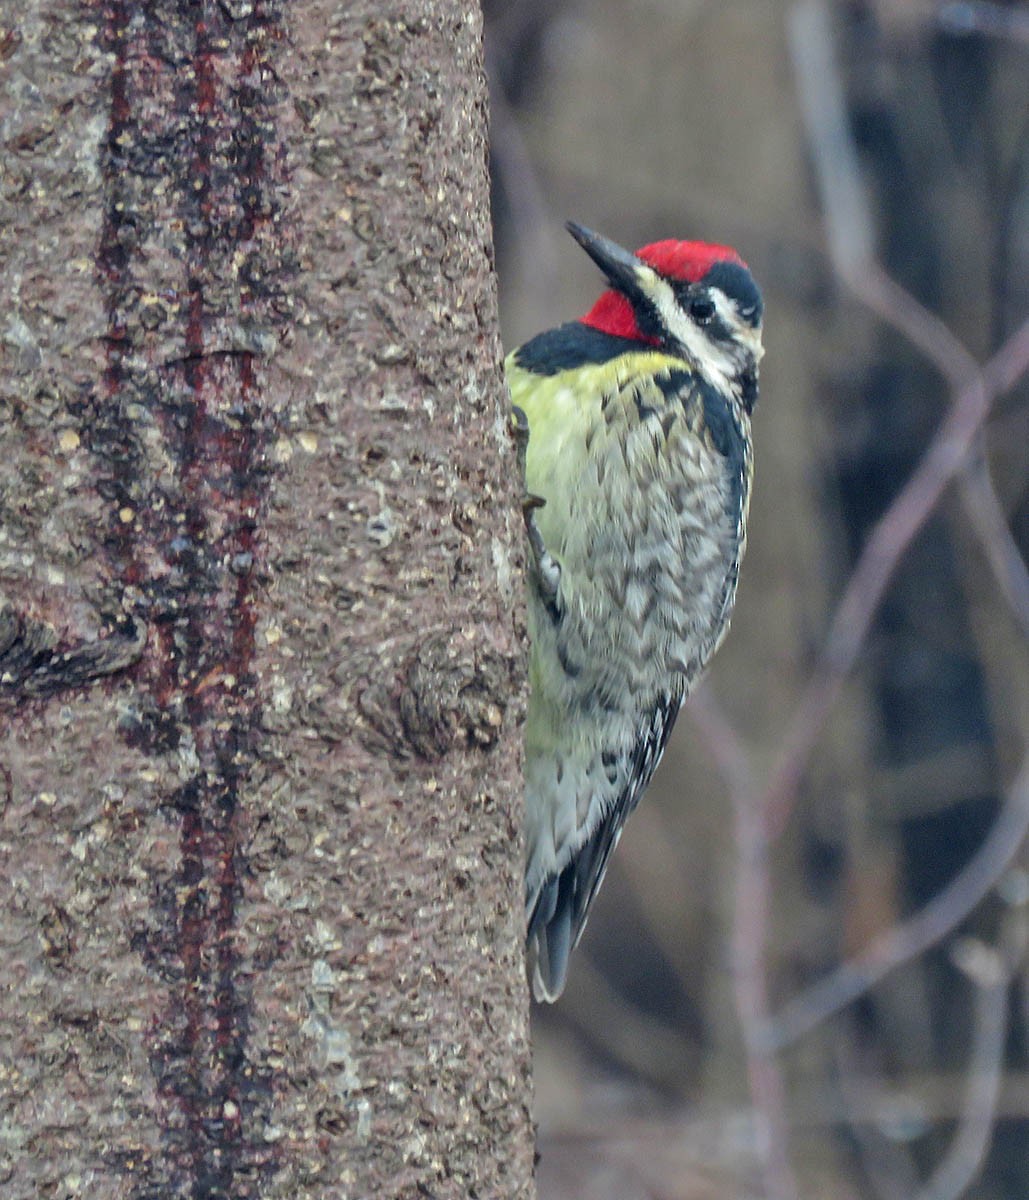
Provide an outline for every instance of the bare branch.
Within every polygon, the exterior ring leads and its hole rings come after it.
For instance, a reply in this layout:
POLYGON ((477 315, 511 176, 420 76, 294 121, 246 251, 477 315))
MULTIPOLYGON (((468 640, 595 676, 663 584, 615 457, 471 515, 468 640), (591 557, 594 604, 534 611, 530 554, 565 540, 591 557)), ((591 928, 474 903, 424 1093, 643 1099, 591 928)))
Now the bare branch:
POLYGON ((703 734, 705 745, 733 793, 753 792, 757 786, 746 747, 709 687, 705 684, 690 698, 687 711, 703 734))
POLYGON ((1010 789, 1006 803, 988 836, 963 870, 914 916, 874 939, 863 955, 838 967, 830 975, 787 1004, 758 1035, 759 1044, 770 1050, 778 1050, 792 1043, 864 994, 894 969, 917 956, 946 936, 976 907, 1009 867, 1029 831, 1029 761, 1027 757, 1010 789))
POLYGON ((797 710, 764 800, 774 837, 784 826, 801 776, 843 682, 856 661, 884 593, 905 552, 962 466, 986 417, 992 399, 1029 369, 1029 324, 1028 320, 958 394, 948 415, 907 484, 872 531, 835 614, 822 655, 797 710))
POLYGON ((812 159, 822 199, 830 251, 838 271, 845 278, 863 269, 874 257, 874 227, 865 193, 861 183, 858 159, 847 128, 843 91, 833 56, 829 16, 825 4, 818 0, 799 0, 788 13, 788 31, 798 94, 798 101, 812 151, 812 159))
POLYGON ((991 565, 994 574, 1013 613, 1025 632, 1029 634, 1029 571, 1012 534, 989 475, 989 469, 980 445, 962 473, 960 481, 963 503, 991 565))
POLYGON ((957 1133, 947 1154, 924 1187, 916 1195, 914 1200, 958 1200, 978 1175, 991 1141, 1000 1089, 1007 1025, 1007 1003, 1012 965, 1005 962, 1000 951, 979 942, 971 942, 956 958, 976 988, 972 1056, 968 1074, 962 1114, 957 1133))
POLYGON ((757 803, 757 785, 744 744, 708 690, 703 688, 690 702, 689 709, 732 792, 738 865, 736 870, 733 937, 733 981, 736 1006, 743 1033, 748 1076, 758 1130, 758 1149, 768 1196, 781 1200, 799 1195, 789 1161, 786 1119, 786 1090, 778 1060, 762 1035, 769 1022, 770 1013, 765 960, 770 891, 769 842, 763 811, 757 803))
POLYGON ((789 1161, 786 1122, 786 1090, 774 1046, 761 1036, 768 1023, 769 1004, 766 958, 770 887, 769 846, 764 810, 754 804, 751 789, 736 790, 733 799, 735 837, 739 858, 736 878, 733 941, 733 980, 737 1010, 743 1031, 748 1076, 758 1124, 758 1146, 767 1194, 773 1200, 789 1200, 799 1194, 789 1161))
MULTIPOLYGON (((1025 322, 982 369, 946 325, 889 277, 873 257, 873 226, 845 119, 842 86, 832 58, 827 9, 815 0, 804 0, 791 10, 790 31, 802 105, 823 198, 830 250, 840 276, 860 300, 902 333, 934 363, 953 392, 950 409, 914 474, 872 532, 836 612, 823 653, 793 719, 782 756, 764 789, 756 785, 745 746, 716 706, 706 697, 692 707, 732 792, 739 859, 733 944, 736 1003, 744 1033, 751 1093, 765 1132, 761 1150, 766 1186, 773 1197, 797 1194, 788 1158, 784 1083, 776 1055, 780 1050, 867 991, 892 970, 945 937, 977 905, 1005 871, 1029 830, 1029 759, 1023 767, 992 831, 966 868, 914 917, 875 939, 862 957, 842 966, 770 1020, 766 962, 770 891, 770 841, 783 827, 799 780, 844 679, 853 667, 887 587, 907 549, 955 477, 964 473, 964 495, 976 528, 1015 612, 1022 618, 1025 567, 1011 540, 990 481, 979 460, 969 461, 994 398, 1029 369, 1029 322, 1025 322)), ((946 1160, 924 1191, 922 1200, 949 1200, 977 1169, 992 1125, 1003 1042, 1003 993, 981 987, 975 1062, 960 1132, 946 1160)))
POLYGON ((944 4, 937 15, 937 20, 944 31, 953 34, 981 33, 1029 45, 1029 15, 1022 9, 1017 9, 986 0, 970 0, 970 2, 956 2, 944 4))
MULTIPOLYGON (((832 56, 830 26, 825 5, 818 0, 801 0, 790 12, 790 35, 801 106, 823 202, 830 253, 841 277, 860 300, 915 344, 944 375, 955 394, 948 415, 911 478, 872 532, 838 608, 820 660, 797 711, 763 801, 774 837, 786 822, 799 780, 843 681, 855 663, 883 595, 906 550, 956 475, 963 470, 995 397, 1010 388, 1029 368, 1029 321, 1025 322, 982 369, 946 325, 892 279, 873 258, 871 221, 845 116, 842 82, 832 56)), ((990 482, 981 476, 974 484, 973 526, 986 541, 988 555, 1021 619, 1020 598, 1026 571, 1009 536, 1001 536, 997 528, 998 503, 984 496, 990 482)))
POLYGON ((856 1044, 853 1030, 843 1030, 840 1037, 833 1039, 832 1051, 845 1111, 843 1118, 857 1147, 864 1170, 881 1200, 908 1200, 917 1190, 919 1181, 914 1163, 905 1139, 890 1135, 900 1126, 920 1128, 924 1115, 922 1106, 910 1096, 899 1096, 884 1083, 877 1047, 856 1044))

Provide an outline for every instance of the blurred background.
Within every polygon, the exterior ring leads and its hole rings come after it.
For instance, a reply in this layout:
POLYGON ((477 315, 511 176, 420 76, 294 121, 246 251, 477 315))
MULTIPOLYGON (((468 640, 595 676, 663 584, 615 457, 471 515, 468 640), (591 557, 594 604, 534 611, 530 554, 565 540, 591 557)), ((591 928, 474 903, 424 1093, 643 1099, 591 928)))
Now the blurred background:
POLYGON ((602 287, 598 272, 562 229, 571 217, 630 247, 672 236, 732 243, 749 263, 766 296, 765 357, 754 431, 756 467, 749 540, 732 631, 700 693, 681 718, 657 779, 623 836, 559 1004, 534 1010, 541 1200, 708 1200, 768 1196, 1012 1200, 1029 1197, 1029 1024, 1026 733, 1029 728, 1028 598, 1023 557, 1029 537, 1029 339, 1018 334, 1029 316, 1029 4, 936 4, 919 0, 632 0, 486 0, 496 238, 505 347, 585 312, 602 287), (925 459, 957 403, 970 453, 936 506, 924 500, 948 458, 925 459), (838 968, 874 945, 896 966, 871 986, 838 968), (876 596, 875 569, 914 530, 882 596, 876 596), (839 691, 819 686, 855 655, 839 691), (971 434, 983 395, 993 400, 980 433, 971 434), (975 373, 1012 338, 996 370, 975 373))

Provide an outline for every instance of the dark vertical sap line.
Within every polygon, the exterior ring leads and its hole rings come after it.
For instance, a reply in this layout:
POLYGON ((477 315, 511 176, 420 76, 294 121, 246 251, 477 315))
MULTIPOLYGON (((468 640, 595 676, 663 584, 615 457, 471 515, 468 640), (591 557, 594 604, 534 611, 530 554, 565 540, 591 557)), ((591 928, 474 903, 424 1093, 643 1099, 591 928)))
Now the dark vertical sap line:
MULTIPOLYGON (((105 43, 113 58, 110 80, 110 108, 107 135, 102 151, 104 160, 105 204, 96 262, 97 273, 104 296, 106 324, 105 337, 105 364, 102 385, 102 401, 108 423, 116 428, 124 404, 125 364, 127 332, 125 321, 126 296, 131 282, 131 260, 124 229, 128 208, 122 173, 121 148, 129 134, 132 117, 129 99, 129 71, 128 67, 129 7, 127 0, 111 0, 106 12, 105 43)), ((138 582, 138 566, 134 560, 132 538, 124 523, 112 522, 110 540, 122 568, 122 578, 132 586, 138 582)), ((111 498, 126 501, 126 488, 117 496, 118 484, 126 484, 131 472, 129 461, 130 446, 118 438, 123 455, 121 479, 115 474, 111 498)))
POLYGON ((255 1197, 275 1164, 275 1147, 262 1136, 271 1094, 271 1072, 249 1055, 249 986, 255 967, 240 945, 238 910, 245 867, 245 788, 261 714, 253 672, 267 441, 274 416, 264 408, 260 365, 252 351, 225 344, 225 330, 247 321, 269 330, 289 307, 268 302, 284 293, 288 258, 281 246, 275 186, 282 183, 268 59, 282 35, 279 6, 257 3, 238 21, 210 0, 131 4, 124 0, 101 0, 103 48, 111 55, 109 128, 102 159, 106 203, 95 268, 107 312, 104 378, 86 413, 90 448, 103 465, 103 493, 113 506, 106 543, 110 566, 149 629, 147 652, 135 675, 136 705, 125 734, 142 753, 166 760, 170 752, 195 765, 187 778, 167 791, 163 807, 178 824, 178 865, 154 881, 157 932, 138 938, 141 955, 169 993, 163 1010, 152 1015, 149 1055, 161 1103, 155 1117, 164 1132, 163 1156, 119 1164, 133 1176, 136 1197, 255 1197), (141 245, 162 247, 166 261, 181 263, 181 279, 167 290, 169 321, 158 343, 131 316, 149 269, 141 245))

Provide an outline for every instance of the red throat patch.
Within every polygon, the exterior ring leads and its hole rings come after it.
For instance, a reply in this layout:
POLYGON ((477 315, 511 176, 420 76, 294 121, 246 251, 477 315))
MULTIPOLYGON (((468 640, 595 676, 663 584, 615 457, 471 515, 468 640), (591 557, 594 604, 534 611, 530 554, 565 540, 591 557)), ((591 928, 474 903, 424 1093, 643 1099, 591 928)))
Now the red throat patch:
POLYGON ((637 340, 649 345, 658 345, 657 339, 644 337, 639 328, 634 310, 625 296, 613 290, 609 290, 604 292, 586 315, 581 318, 581 323, 611 335, 637 340))

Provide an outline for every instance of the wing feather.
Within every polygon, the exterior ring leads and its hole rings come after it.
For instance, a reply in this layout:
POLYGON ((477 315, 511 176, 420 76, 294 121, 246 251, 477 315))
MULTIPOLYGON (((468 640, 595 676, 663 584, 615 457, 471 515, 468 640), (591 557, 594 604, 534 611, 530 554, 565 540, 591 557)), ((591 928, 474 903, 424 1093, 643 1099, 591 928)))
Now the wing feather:
POLYGON ((568 958, 582 936, 593 901, 603 881, 609 859, 619 840, 626 821, 640 801, 661 759, 683 699, 681 694, 664 696, 651 713, 651 719, 623 764, 619 764, 619 776, 628 783, 586 842, 561 871, 544 879, 534 901, 528 924, 528 941, 535 946, 534 990, 538 999, 552 1000, 563 991, 567 972, 568 958))

